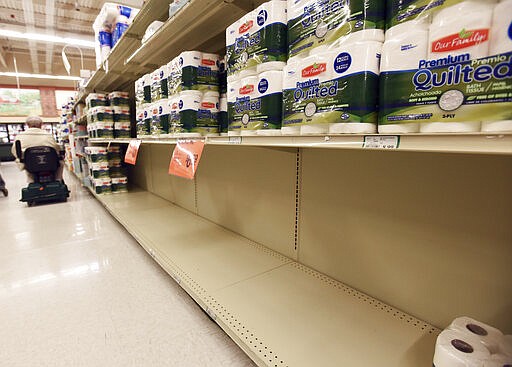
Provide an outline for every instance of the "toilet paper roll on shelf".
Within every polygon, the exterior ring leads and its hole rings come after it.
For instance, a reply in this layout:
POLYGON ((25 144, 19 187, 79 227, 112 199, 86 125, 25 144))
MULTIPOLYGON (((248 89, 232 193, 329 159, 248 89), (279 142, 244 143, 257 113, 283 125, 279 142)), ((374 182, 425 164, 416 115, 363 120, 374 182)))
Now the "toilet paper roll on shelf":
POLYGON ((428 23, 425 21, 408 21, 390 28, 386 33, 386 39, 382 48, 382 54, 380 68, 380 73, 392 71, 413 70, 419 68, 420 60, 426 60, 428 53, 428 36, 429 38, 428 23))
POLYGON ((254 100, 258 95, 258 85, 259 79, 257 75, 253 75, 241 79, 241 86, 238 91, 235 104, 235 109, 238 113, 237 118, 240 118, 241 123, 241 127, 240 131, 242 136, 249 136, 256 135, 260 124, 259 120, 253 121, 253 106, 250 100, 254 100))
POLYGON ((259 74, 257 87, 258 91, 257 98, 254 102, 260 107, 255 112, 254 119, 261 121, 256 131, 258 135, 273 136, 281 135, 282 111, 282 106, 283 96, 282 92, 283 88, 283 72, 280 70, 270 70, 259 74))
POLYGON ((490 39, 490 55, 495 55, 503 53, 512 52, 512 36, 511 32, 512 18, 512 0, 504 0, 495 6, 493 13, 492 24, 490 39))
POLYGON ((469 54, 471 59, 476 59, 489 56, 489 35, 493 13, 493 3, 489 1, 467 0, 442 9, 434 15, 430 28, 429 37, 429 59, 437 59, 445 57, 449 55, 454 56, 465 54, 469 54))
POLYGON ((483 367, 508 367, 512 366, 512 357, 504 355, 496 354, 494 354, 488 359, 483 362, 483 367))
POLYGON ((448 329, 460 331, 472 336, 488 349, 492 353, 499 353, 499 346, 504 337, 503 333, 498 329, 491 326, 468 317, 459 317, 453 320, 448 329))
POLYGON ((500 342, 499 347, 499 353, 505 355, 512 357, 512 335, 505 335, 500 342))
POLYGON ((236 105, 237 99, 238 94, 241 87, 241 79, 234 79, 229 82, 228 87, 227 95, 228 109, 228 136, 239 136, 241 127, 241 120, 237 111, 236 105))
POLYGON ((345 43, 364 41, 375 41, 382 42, 384 38, 384 14, 385 2, 376 0, 341 2, 334 7, 325 6, 325 1, 319 0, 288 0, 288 45, 289 57, 304 54, 312 55, 312 49, 322 45, 334 45, 338 47, 345 43))
POLYGON ((192 90, 188 90, 180 93, 179 96, 179 103, 178 101, 180 119, 179 123, 179 127, 177 132, 179 136, 186 137, 200 137, 201 133, 197 131, 197 125, 198 111, 199 111, 202 98, 202 94, 200 91, 192 90))
POLYGON ((478 339, 474 338, 470 335, 460 331, 454 330, 445 330, 439 334, 436 342, 435 351, 433 362, 433 367, 481 367, 484 361, 490 358, 490 352, 478 339))

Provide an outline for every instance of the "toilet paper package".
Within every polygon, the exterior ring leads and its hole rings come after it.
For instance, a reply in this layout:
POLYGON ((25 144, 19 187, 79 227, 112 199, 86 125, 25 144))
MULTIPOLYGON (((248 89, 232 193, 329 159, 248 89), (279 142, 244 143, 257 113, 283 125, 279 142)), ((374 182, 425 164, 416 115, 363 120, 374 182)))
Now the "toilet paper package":
POLYGON ((219 76, 220 58, 217 54, 204 53, 197 51, 186 51, 181 53, 178 57, 172 60, 168 65, 168 95, 174 95, 187 90, 195 90, 206 91, 210 90, 219 91, 219 76))
POLYGON ((99 138, 109 139, 110 138, 114 138, 114 122, 112 121, 99 121, 95 123, 96 129, 96 136, 99 138))
POLYGON ((144 104, 144 93, 143 76, 135 81, 135 95, 136 105, 138 106, 142 105, 143 102, 144 104))
POLYGON ((163 98, 161 92, 161 84, 160 69, 157 69, 151 73, 151 102, 156 102, 163 98))
POLYGON ((499 347, 499 353, 505 355, 512 357, 512 335, 505 335, 500 342, 499 347))
POLYGON ((219 127, 219 131, 221 135, 227 135, 228 133, 228 127, 229 123, 228 116, 228 106, 227 97, 220 97, 219 102, 219 112, 218 117, 219 127))
POLYGON ((483 365, 484 361, 490 358, 490 353, 487 348, 471 335, 455 330, 445 330, 439 334, 436 342, 434 358, 433 359, 433 367, 480 367, 483 365))
POLYGON ((218 81, 219 83, 219 92, 221 95, 227 93, 227 71, 226 66, 227 68, 225 57, 220 60, 219 69, 218 81))
POLYGON ((91 109, 92 108, 98 106, 107 106, 108 102, 106 94, 98 93, 92 93, 88 94, 85 101, 86 103, 87 108, 91 109))
POLYGON ((495 6, 493 13, 492 24, 490 38, 490 55, 494 55, 512 51, 512 30, 511 26, 512 22, 512 0, 503 0, 495 6))
POLYGON ((201 100, 197 115, 196 132, 198 132, 203 136, 212 136, 219 135, 219 123, 218 119, 219 109, 219 93, 214 91, 210 91, 203 94, 201 100))
POLYGON ((379 66, 381 43, 374 41, 365 41, 345 45, 334 51, 330 51, 307 57, 288 64, 285 69, 283 99, 283 134, 325 134, 331 130, 335 133, 346 132, 374 132, 376 128, 377 116, 377 101, 379 74, 379 66))
POLYGON ((111 106, 123 106, 128 107, 129 105, 129 92, 115 91, 110 93, 109 92, 108 98, 111 106))
POLYGON ((196 137, 201 135, 201 132, 199 131, 197 126, 198 114, 203 96, 200 91, 189 90, 181 92, 178 96, 173 98, 170 104, 171 108, 171 117, 170 115, 172 133, 179 136, 196 137))
POLYGON ((468 317, 457 317, 450 325, 447 329, 456 330, 471 335, 476 340, 478 340, 483 345, 492 353, 499 353, 499 346, 504 336, 501 331, 491 326, 468 317))
POLYGON ((255 69, 258 64, 275 61, 286 62, 287 58, 287 2, 284 0, 274 0, 265 3, 246 15, 226 29, 226 41, 227 53, 226 58, 228 75, 236 74, 246 69, 255 69))
POLYGON ((289 57, 300 55, 308 56, 313 49, 320 46, 338 47, 342 43, 349 43, 366 40, 382 42, 384 37, 385 13, 385 1, 374 0, 288 0, 288 45, 289 57))
POLYGON ((112 193, 128 192, 128 181, 127 177, 123 176, 121 177, 112 177, 111 180, 111 187, 112 193))
POLYGON ((136 113, 136 131, 137 137, 140 137, 148 134, 149 128, 149 126, 146 126, 146 122, 144 118, 145 105, 138 107, 136 113))
POLYGON ((100 178, 94 179, 93 177, 92 182, 93 186, 96 194, 108 194, 112 192, 111 189, 111 179, 109 178, 100 178))
POLYGON ((256 135, 261 130, 268 130, 279 131, 281 127, 282 116, 283 86, 283 72, 279 70, 270 70, 259 74, 241 79, 240 83, 235 91, 236 95, 232 102, 228 102, 228 106, 231 126, 240 126, 240 131, 242 135, 256 135))
POLYGON ((503 47, 492 48, 493 32, 502 33, 511 24, 496 18, 496 8, 502 7, 501 12, 511 18, 512 8, 493 0, 479 1, 474 0, 456 1, 411 1, 387 0, 387 28, 382 58, 379 107, 379 133, 392 133, 422 132, 427 133, 452 132, 499 131, 512 131, 512 97, 510 93, 512 86, 512 74, 511 67, 512 47, 507 47, 506 37, 496 41, 503 47), (503 8, 511 9, 508 13, 503 8))
POLYGON ((160 90, 160 95, 162 99, 166 99, 169 95, 168 90, 169 66, 167 64, 162 66, 157 70, 159 70, 160 90))
POLYGON ((112 35, 112 46, 110 47, 114 47, 121 37, 126 31, 131 23, 131 22, 127 16, 120 14, 116 17, 116 19, 115 24, 113 28, 112 35))
POLYGON ((482 366, 485 367, 508 367, 512 366, 512 357, 510 356, 503 355, 497 354, 493 354, 489 359, 485 360, 482 366))
POLYGON ((114 122, 113 111, 112 107, 106 106, 99 106, 92 108, 90 111, 92 122, 96 123, 97 122, 114 122))
POLYGON ((236 113, 235 107, 234 107, 237 102, 237 98, 240 98, 240 90, 242 87, 242 80, 235 78, 228 81, 227 99, 228 107, 228 136, 236 136, 240 135, 241 125, 241 118, 240 114, 236 113))
POLYGON ((152 105, 151 112, 152 113, 151 120, 151 135, 156 136, 163 134, 167 134, 169 131, 169 120, 170 108, 169 104, 168 99, 162 99, 152 105))
POLYGON ((143 95, 144 97, 143 102, 146 103, 151 103, 152 97, 152 75, 151 73, 143 76, 142 81, 143 95))
POLYGON ((90 176, 96 179, 99 178, 109 178, 109 166, 107 162, 99 162, 95 163, 90 163, 89 166, 89 170, 90 176))

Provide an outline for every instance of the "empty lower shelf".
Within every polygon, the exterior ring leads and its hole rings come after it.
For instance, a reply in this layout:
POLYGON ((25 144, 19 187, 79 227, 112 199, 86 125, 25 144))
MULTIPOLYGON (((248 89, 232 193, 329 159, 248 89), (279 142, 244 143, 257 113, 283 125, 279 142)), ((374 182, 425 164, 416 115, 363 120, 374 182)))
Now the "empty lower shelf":
POLYGON ((202 218, 146 191, 132 191, 126 194, 94 195, 106 208, 138 241, 155 260, 182 286, 259 366, 286 367, 337 366, 364 367, 372 366, 387 367, 415 367, 431 365, 438 329, 296 262, 202 218))

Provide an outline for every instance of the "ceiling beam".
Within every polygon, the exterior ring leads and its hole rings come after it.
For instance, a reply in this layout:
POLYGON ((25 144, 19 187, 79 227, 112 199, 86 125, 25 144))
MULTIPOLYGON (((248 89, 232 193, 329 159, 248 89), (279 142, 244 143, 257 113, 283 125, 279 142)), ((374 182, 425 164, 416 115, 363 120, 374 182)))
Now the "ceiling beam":
MULTIPOLYGON (((53 0, 46 0, 46 27, 48 31, 51 35, 55 35, 54 29, 55 15, 55 4, 53 0)), ((54 44, 48 42, 45 57, 45 61, 46 65, 45 66, 46 74, 52 75, 53 57, 53 52, 54 44)))
MULTIPOLYGON (((26 31, 29 33, 35 33, 35 26, 34 28, 35 23, 34 16, 33 5, 31 0, 22 0, 23 12, 25 21, 26 31)), ((36 47, 36 42, 32 41, 33 40, 28 40, 30 54, 33 72, 37 74, 39 73, 38 55, 35 49, 36 47)))

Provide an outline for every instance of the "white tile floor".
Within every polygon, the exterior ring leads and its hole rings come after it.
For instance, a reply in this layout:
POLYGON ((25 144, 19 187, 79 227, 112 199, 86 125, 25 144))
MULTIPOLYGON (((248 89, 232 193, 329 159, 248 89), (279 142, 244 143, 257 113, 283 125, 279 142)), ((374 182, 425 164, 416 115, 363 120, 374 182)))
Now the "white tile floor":
POLYGON ((13 367, 47 366, 56 367, 174 366, 179 367, 256 366, 238 347, 145 252, 136 242, 69 173, 65 178, 72 192, 70 200, 66 203, 43 205, 30 208, 18 201, 25 177, 13 163, 3 163, 0 168, 9 190, 9 198, 0 197, 0 366, 13 367))

